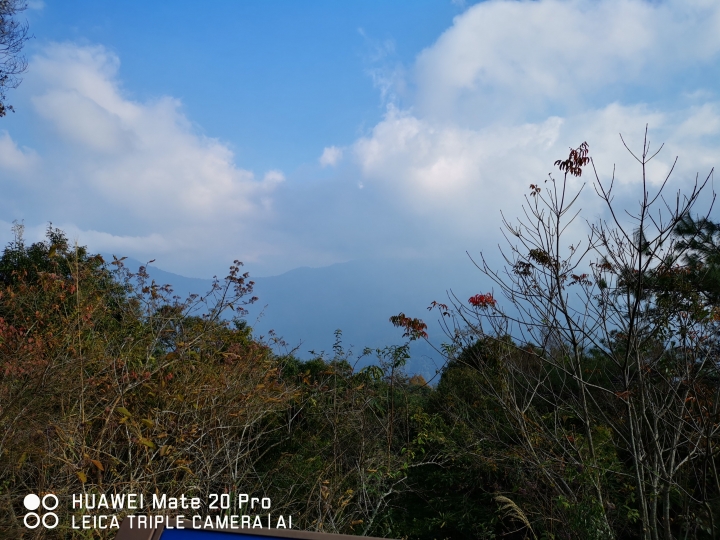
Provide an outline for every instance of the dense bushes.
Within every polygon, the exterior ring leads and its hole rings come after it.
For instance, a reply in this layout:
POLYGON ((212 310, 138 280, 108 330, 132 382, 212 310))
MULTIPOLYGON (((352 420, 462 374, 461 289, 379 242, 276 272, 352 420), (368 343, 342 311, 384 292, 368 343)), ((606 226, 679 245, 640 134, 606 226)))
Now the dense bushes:
POLYGON ((50 491, 60 496, 84 492, 206 493, 256 482, 253 468, 270 433, 282 428, 282 413, 297 389, 282 380, 279 361, 266 346, 252 340, 249 329, 242 324, 228 325, 218 317, 226 307, 240 308, 251 286, 235 265, 223 285, 218 284, 207 298, 180 303, 167 299, 167 292, 147 281, 147 275, 130 276, 116 260, 114 272, 98 257, 89 257, 83 249, 69 249, 62 233, 50 230, 47 241, 26 248, 20 238, 5 250, 0 267, 6 286, 0 293, 0 403, 2 479, 2 529, 19 535, 23 528, 17 518, 23 493, 50 491), (214 299, 201 316, 192 311, 214 299), (130 286, 131 278, 138 279, 136 290, 130 286))
POLYGON ((94 533, 69 530, 67 509, 61 506, 61 527, 51 532, 27 531, 22 524, 24 494, 52 492, 66 500, 73 493, 158 493, 196 495, 207 501, 207 493, 255 493, 272 498, 274 512, 294 515, 294 526, 329 531, 402 535, 394 513, 403 494, 414 487, 410 472, 431 464, 436 470, 448 461, 443 420, 425 411, 431 391, 416 377, 411 384, 398 367, 405 347, 377 351, 380 366, 354 372, 338 337, 333 358, 303 362, 273 353, 268 344, 256 341, 242 319, 243 305, 251 300, 252 284, 236 262, 227 278, 206 295, 181 301, 167 288, 151 282, 143 268, 132 276, 118 259, 107 264, 98 256, 90 256, 84 248, 70 247, 61 231, 48 229, 47 241, 25 246, 21 228, 16 228, 16 240, 6 248, 0 261, 0 408, 0 527, 8 537, 91 537, 94 533), (222 314, 232 309, 237 317, 229 322, 222 314))

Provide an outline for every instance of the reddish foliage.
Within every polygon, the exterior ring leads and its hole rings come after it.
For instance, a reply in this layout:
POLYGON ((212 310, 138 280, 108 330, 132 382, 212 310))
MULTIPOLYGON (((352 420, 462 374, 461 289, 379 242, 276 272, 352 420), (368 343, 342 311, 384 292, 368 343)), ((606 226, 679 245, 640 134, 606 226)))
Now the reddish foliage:
POLYGON ((472 305, 476 307, 483 308, 495 307, 497 303, 492 294, 488 293, 486 294, 477 294, 469 298, 468 302, 472 305))
POLYGON ((570 149, 570 153, 567 160, 557 160, 555 164, 560 170, 565 172, 574 176, 580 177, 582 173, 582 167, 586 165, 590 162, 590 157, 588 156, 589 148, 588 142, 584 142, 576 149, 570 149))
POLYGON ((436 308, 441 311, 442 316, 450 316, 449 309, 447 305, 443 303, 440 303, 436 301, 432 301, 430 305, 427 309, 430 311, 436 308))
POLYGON ((427 325, 420 319, 407 317, 402 311, 399 315, 391 316, 390 321, 395 327, 402 327, 405 331, 402 337, 410 337, 411 340, 422 338, 428 338, 427 329, 427 325))
POLYGON ((589 286, 593 283, 588 279, 589 275, 586 273, 578 275, 572 273, 570 277, 571 279, 570 284, 579 284, 589 286))

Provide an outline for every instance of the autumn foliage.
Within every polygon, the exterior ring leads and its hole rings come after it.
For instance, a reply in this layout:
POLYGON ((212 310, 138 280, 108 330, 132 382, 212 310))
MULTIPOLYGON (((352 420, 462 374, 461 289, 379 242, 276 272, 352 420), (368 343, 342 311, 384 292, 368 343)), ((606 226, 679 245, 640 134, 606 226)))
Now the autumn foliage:
POLYGON ((490 308, 495 307, 497 303, 492 294, 489 293, 485 294, 477 294, 469 298, 468 303, 474 307, 483 308, 490 308))
MULTIPOLYGON (((426 431, 435 429, 422 408, 428 388, 402 374, 399 352, 389 368, 382 350, 375 366, 355 371, 339 339, 332 356, 303 362, 272 348, 281 342, 255 338, 242 317, 247 304, 254 302, 252 282, 236 260, 224 280, 216 280, 210 292, 183 300, 172 296, 171 288, 153 282, 142 266, 137 273, 128 272, 120 258, 109 262, 69 244, 61 231, 49 227, 46 241, 26 246, 21 227, 15 227, 16 238, 0 256, 0 528, 3 538, 87 538, 87 532, 70 530, 67 509, 61 509, 61 526, 51 532, 29 531, 22 525, 24 495, 52 492, 63 500, 76 493, 159 493, 206 497, 210 493, 254 493, 272 498, 275 514, 292 514, 295 527, 331 532, 389 534, 391 510, 409 486, 409 471, 426 463, 442 463, 445 459, 426 431)), ((426 327, 416 320, 400 317, 397 321, 413 336, 423 337, 426 327)), ((112 539, 114 531, 98 531, 93 534, 112 539)))
POLYGON ((394 326, 402 328, 404 330, 403 337, 408 337, 412 340, 428 337, 427 330, 427 324, 420 319, 407 317, 402 311, 400 314, 390 317, 390 321, 394 326))

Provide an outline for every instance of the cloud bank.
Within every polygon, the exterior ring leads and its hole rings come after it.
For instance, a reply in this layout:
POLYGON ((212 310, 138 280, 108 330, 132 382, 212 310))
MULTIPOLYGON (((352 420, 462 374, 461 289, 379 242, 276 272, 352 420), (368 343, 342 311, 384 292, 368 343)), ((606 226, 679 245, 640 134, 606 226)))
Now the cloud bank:
MULTIPOLYGON (((128 255, 164 259, 169 269, 199 276, 218 271, 236 256, 268 273, 371 256, 434 256, 493 248, 500 240, 501 210, 507 217, 518 216, 530 184, 544 182, 555 160, 566 158, 569 149, 587 141, 601 177, 607 181, 615 169, 619 204, 631 204, 638 196, 639 168, 618 137, 621 132, 632 149, 639 150, 647 123, 654 149, 663 141, 667 145, 649 169, 651 183, 659 184, 680 155, 670 188, 685 189, 715 166, 720 147, 720 102, 716 93, 720 48, 720 5, 713 1, 545 0, 481 2, 467 9, 408 66, 380 66, 370 74, 393 72, 379 87, 387 109, 382 118, 351 143, 318 149, 319 158, 300 173, 252 172, 237 164, 230 144, 207 136, 184 114, 180 100, 166 96, 141 102, 122 86, 119 57, 100 45, 51 44, 32 60, 22 89, 32 102, 39 143, 36 149, 18 144, 11 133, 0 133, 0 187, 6 192, 5 216, 21 217, 34 226, 51 219, 99 251, 126 250, 128 255)), ((589 188, 581 202, 591 219, 605 212, 589 188)))
MULTIPOLYGON (((41 157, 35 150, 18 148, 8 133, 0 137, 0 168, 17 173, 4 179, 8 188, 34 204, 26 219, 52 219, 68 230, 74 230, 98 251, 133 246, 134 252, 151 256, 182 250, 195 257, 203 249, 215 244, 220 229, 227 235, 241 234, 272 216, 272 194, 284 180, 283 172, 269 170, 260 177, 235 165, 233 152, 227 144, 202 134, 183 113, 181 102, 166 96, 144 103, 128 99, 118 79, 119 58, 101 46, 80 46, 68 43, 51 45, 33 59, 25 82, 39 123, 49 134, 50 143, 41 157), (36 183, 33 189, 20 181, 32 173, 36 183)), ((249 242, 249 251, 261 249, 260 244, 249 242)))
MULTIPOLYGON (((493 246, 499 240, 500 210, 507 216, 518 216, 530 183, 542 183, 553 169, 552 162, 567 157, 568 149, 587 140, 602 180, 609 182, 616 164, 617 204, 632 206, 637 199, 640 171, 633 157, 623 146, 620 133, 633 151, 640 152, 646 124, 654 150, 664 141, 666 147, 648 168, 650 184, 658 186, 669 172, 676 156, 681 156, 670 183, 671 189, 690 189, 698 171, 704 177, 716 164, 720 139, 717 95, 708 89, 715 85, 720 47, 720 6, 713 2, 575 1, 552 0, 536 2, 489 1, 477 4, 456 18, 453 25, 432 45, 418 54, 413 70, 415 97, 413 105, 402 110, 391 103, 383 120, 353 144, 354 157, 368 188, 384 193, 387 200, 402 201, 396 208, 406 218, 428 223, 423 233, 451 243, 456 250, 493 246)), ((604 209, 590 188, 580 201, 590 219, 604 214, 604 209)), ((577 190, 582 182, 572 180, 577 190)), ((582 179, 591 183, 590 173, 582 179)))

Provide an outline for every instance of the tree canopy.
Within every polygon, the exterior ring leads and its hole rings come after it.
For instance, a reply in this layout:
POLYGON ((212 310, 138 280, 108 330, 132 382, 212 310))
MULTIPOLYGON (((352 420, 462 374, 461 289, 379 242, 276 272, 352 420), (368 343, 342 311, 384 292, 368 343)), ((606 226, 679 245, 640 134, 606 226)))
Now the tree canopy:
POLYGON ((28 25, 17 20, 17 15, 27 8, 27 4, 22 0, 0 0, 0 117, 5 116, 8 110, 13 111, 13 107, 6 102, 6 95, 7 89, 17 88, 21 81, 19 77, 27 68, 27 62, 22 53, 23 44, 30 38, 28 34, 28 25))

